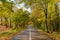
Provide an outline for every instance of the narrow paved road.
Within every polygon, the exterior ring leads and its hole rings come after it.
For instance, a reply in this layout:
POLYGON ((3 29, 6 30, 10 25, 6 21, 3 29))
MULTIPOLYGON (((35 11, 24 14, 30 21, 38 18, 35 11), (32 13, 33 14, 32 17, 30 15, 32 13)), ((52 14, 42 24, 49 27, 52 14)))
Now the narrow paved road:
POLYGON ((39 32, 31 26, 30 26, 27 28, 23 31, 22 31, 16 35, 11 38, 10 40, 53 40, 53 39, 49 37, 45 34, 41 32, 39 32))

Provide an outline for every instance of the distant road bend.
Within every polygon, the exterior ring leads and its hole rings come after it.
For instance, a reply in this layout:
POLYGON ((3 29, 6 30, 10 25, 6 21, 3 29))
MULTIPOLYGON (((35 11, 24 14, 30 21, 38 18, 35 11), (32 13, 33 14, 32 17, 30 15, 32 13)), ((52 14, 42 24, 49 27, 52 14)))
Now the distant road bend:
POLYGON ((12 37, 11 38, 10 40, 53 40, 53 38, 51 38, 44 33, 40 32, 39 32, 30 25, 31 26, 27 26, 29 27, 27 28, 23 31, 19 32, 19 33, 12 37))

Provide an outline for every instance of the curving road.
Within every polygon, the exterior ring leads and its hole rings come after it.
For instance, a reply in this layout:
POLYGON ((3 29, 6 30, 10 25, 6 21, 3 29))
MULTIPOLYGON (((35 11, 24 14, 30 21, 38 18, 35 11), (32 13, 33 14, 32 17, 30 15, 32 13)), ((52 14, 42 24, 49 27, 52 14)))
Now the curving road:
POLYGON ((22 31, 11 38, 10 40, 53 40, 53 38, 51 38, 44 33, 40 32, 39 32, 31 26, 30 26, 27 28, 23 31, 22 31))

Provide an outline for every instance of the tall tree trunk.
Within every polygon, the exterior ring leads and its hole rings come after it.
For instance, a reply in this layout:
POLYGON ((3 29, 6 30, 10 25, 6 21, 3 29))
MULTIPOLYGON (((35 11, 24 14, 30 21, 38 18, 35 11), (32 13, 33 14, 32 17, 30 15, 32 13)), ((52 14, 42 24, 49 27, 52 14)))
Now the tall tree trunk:
POLYGON ((45 16, 46 20, 45 21, 46 25, 47 33, 49 33, 48 29, 47 18, 47 10, 46 8, 45 16))
POLYGON ((12 27, 11 20, 10 18, 9 28, 10 27, 11 28, 12 27))
POLYGON ((47 33, 49 33, 48 29, 47 18, 47 7, 48 7, 47 5, 44 11, 45 15, 45 17, 46 21, 45 19, 46 29, 47 33))
POLYGON ((8 20, 5 16, 5 26, 8 27, 8 22, 7 24, 8 20))
POLYGON ((1 17, 1 25, 3 25, 2 21, 3 21, 1 17))

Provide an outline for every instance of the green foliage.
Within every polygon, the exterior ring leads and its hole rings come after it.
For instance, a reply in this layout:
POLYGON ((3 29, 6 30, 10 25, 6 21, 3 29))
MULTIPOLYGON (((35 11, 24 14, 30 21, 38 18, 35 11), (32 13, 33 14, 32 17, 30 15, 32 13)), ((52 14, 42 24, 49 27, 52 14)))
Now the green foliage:
POLYGON ((60 26, 58 26, 60 22, 60 21, 58 21, 59 19, 58 17, 59 17, 59 14, 58 13, 59 11, 58 11, 58 7, 57 6, 54 6, 56 4, 56 2, 59 2, 59 0, 57 1, 57 0, 53 0, 53 1, 52 0, 33 0, 31 1, 31 0, 27 0, 27 1, 26 0, 21 0, 26 3, 25 4, 26 6, 30 6, 31 9, 32 9, 32 12, 31 13, 32 13, 32 17, 35 17, 32 20, 34 20, 32 21, 34 25, 38 28, 40 28, 43 25, 44 25, 43 30, 45 28, 47 32, 52 31, 53 32, 53 31, 58 31, 57 29, 60 29, 59 27, 60 27, 60 26), (40 23, 38 22, 38 19, 40 19, 40 23), (40 26, 40 23, 41 23, 41 26, 40 26), (42 24, 43 22, 44 24, 42 24), (53 2, 53 1, 55 1, 53 2), (58 14, 58 16, 57 15, 58 14), (42 23, 41 23, 42 22, 42 23))
POLYGON ((30 13, 26 11, 24 11, 21 9, 20 9, 15 12, 11 9, 13 9, 13 4, 14 6, 13 2, 9 2, 6 0, 0 0, 2 3, 1 5, 0 3, 0 14, 1 24, 8 26, 6 25, 10 26, 8 25, 15 27, 16 28, 20 26, 26 26, 24 25, 28 24, 29 21, 33 22, 34 27, 44 30, 48 31, 48 32, 52 31, 50 32, 56 31, 60 31, 60 24, 59 26, 60 22, 59 19, 60 21, 59 15, 60 15, 59 11, 60 11, 56 4, 56 2, 59 2, 55 0, 51 1, 53 0, 21 0, 20 3, 24 3, 23 2, 25 3, 25 7, 30 7, 32 9, 31 12, 31 21, 30 19, 30 15, 29 17, 30 13), (53 1, 54 1, 54 2, 53 3, 53 1))
POLYGON ((22 9, 21 9, 19 10, 15 13, 14 12, 13 16, 12 20, 13 18, 13 23, 14 23, 16 27, 25 23, 29 18, 29 14, 26 10, 24 13, 22 9))

